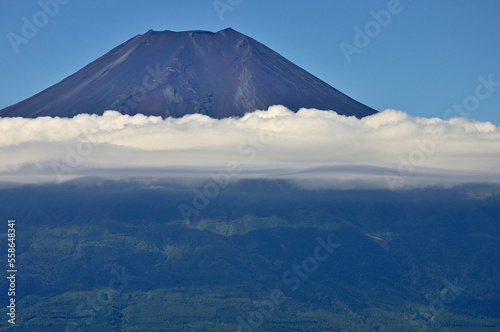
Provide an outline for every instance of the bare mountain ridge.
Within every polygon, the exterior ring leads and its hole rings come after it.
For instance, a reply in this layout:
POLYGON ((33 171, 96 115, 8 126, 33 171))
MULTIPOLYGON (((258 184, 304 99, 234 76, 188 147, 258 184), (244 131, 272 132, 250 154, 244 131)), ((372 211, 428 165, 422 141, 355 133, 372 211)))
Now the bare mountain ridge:
POLYGON ((5 117, 21 116, 26 117, 51 116, 70 117, 82 113, 101 114, 106 110, 113 109, 125 114, 139 114, 181 117, 186 114, 199 113, 216 118, 238 116, 274 105, 281 104, 295 111, 303 107, 333 110, 340 114, 361 117, 372 114, 376 111, 352 99, 286 59, 266 46, 228 27, 216 33, 205 31, 192 31, 182 32, 164 31, 160 32, 151 30, 135 37, 120 45, 67 78, 39 93, 21 102, 0 110, 0 116, 5 117))

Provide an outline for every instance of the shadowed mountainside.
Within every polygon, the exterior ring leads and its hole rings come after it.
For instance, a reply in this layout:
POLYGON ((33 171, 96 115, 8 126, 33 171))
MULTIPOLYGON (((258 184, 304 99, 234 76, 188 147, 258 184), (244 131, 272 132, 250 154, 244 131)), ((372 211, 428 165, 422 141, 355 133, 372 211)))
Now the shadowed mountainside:
MULTIPOLYGON (((498 225, 500 190, 499 185, 466 185, 448 189, 432 188, 393 192, 381 190, 302 190, 282 181, 249 180, 228 185, 193 221, 183 220, 178 204, 190 204, 194 192, 185 185, 161 182, 110 181, 96 178, 75 180, 57 185, 21 186, 0 190, 1 215, 16 218, 16 266, 19 270, 16 293, 18 319, 14 331, 234 331, 264 311, 261 322, 254 318, 253 331, 415 331, 498 331, 500 324, 499 278, 500 236, 498 225), (269 309, 270 293, 274 290, 282 292, 287 300, 269 309), (117 271, 128 276, 118 291, 109 292, 117 271), (322 259, 317 254, 318 238, 337 245, 329 251, 321 250, 322 259)), ((9 279, 0 282, 0 302, 8 303, 9 279)), ((5 234, 0 241, 7 253, 7 238, 5 234)), ((7 319, 0 323, 0 330, 7 330, 7 319)), ((5 305, 0 312, 5 317, 8 309, 5 305)))

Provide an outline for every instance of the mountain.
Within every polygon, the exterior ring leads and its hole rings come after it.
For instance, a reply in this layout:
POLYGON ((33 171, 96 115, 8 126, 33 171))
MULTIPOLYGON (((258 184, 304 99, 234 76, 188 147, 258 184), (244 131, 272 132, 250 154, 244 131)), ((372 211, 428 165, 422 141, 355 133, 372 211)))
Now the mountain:
MULTIPOLYGON (((394 192, 386 190, 304 190, 283 181, 247 180, 229 185, 202 210, 196 222, 184 220, 178 206, 193 201, 193 192, 189 186, 166 182, 113 181, 91 177, 63 183, 0 189, 0 215, 16 217, 16 266, 19 271, 16 290, 17 317, 15 330, 24 331, 390 331, 500 331, 500 228, 500 185, 472 185, 443 188, 414 189, 394 192)), ((0 315, 7 317, 10 281, 5 277, 0 283, 0 315)), ((8 238, 4 231, 0 244, 7 254, 8 238)), ((0 323, 0 331, 12 330, 5 318, 0 323)))
POLYGON ((60 82, 21 102, 0 110, 0 117, 28 117, 51 116, 70 117, 82 113, 100 114, 109 109, 132 115, 138 113, 166 117, 170 116, 181 117, 186 114, 199 113, 216 118, 239 116, 257 109, 266 109, 271 105, 281 104, 295 111, 303 107, 333 110, 340 114, 361 117, 372 114, 376 111, 352 99, 286 59, 261 43, 228 27, 216 33, 205 31, 195 31, 179 32, 150 30, 125 42, 60 82))

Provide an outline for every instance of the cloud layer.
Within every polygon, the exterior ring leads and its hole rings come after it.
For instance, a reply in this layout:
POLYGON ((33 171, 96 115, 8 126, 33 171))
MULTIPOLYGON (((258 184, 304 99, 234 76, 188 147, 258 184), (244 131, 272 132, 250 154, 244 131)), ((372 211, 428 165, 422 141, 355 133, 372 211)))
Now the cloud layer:
POLYGON ((88 175, 110 177, 145 176, 179 178, 207 178, 216 174, 227 174, 233 179, 242 177, 281 178, 292 179, 306 185, 319 185, 340 187, 367 186, 396 188, 419 185, 446 184, 474 181, 487 181, 500 182, 500 128, 488 122, 476 122, 461 118, 447 120, 412 117, 401 111, 389 110, 361 119, 339 115, 332 111, 303 109, 295 113, 282 106, 274 106, 265 111, 257 111, 240 118, 214 119, 198 114, 186 116, 180 119, 123 115, 114 111, 106 111, 103 116, 82 114, 72 118, 0 118, 0 181, 63 181, 75 177, 88 175))

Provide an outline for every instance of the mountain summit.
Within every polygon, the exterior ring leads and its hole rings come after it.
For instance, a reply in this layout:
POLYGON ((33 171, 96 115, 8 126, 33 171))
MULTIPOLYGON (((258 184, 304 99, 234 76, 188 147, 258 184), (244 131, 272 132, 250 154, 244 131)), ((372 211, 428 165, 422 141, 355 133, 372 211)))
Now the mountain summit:
POLYGON ((340 114, 361 117, 372 114, 376 111, 352 99, 286 59, 261 43, 228 27, 216 33, 205 31, 192 31, 182 32, 164 31, 160 32, 151 30, 135 37, 120 45, 67 78, 39 93, 21 102, 0 110, 0 117, 20 117, 52 116, 69 117, 82 113, 101 114, 106 110, 116 110, 122 113, 180 117, 186 114, 199 113, 218 118, 237 116, 278 104, 283 105, 296 112, 301 107, 333 110, 340 114))

